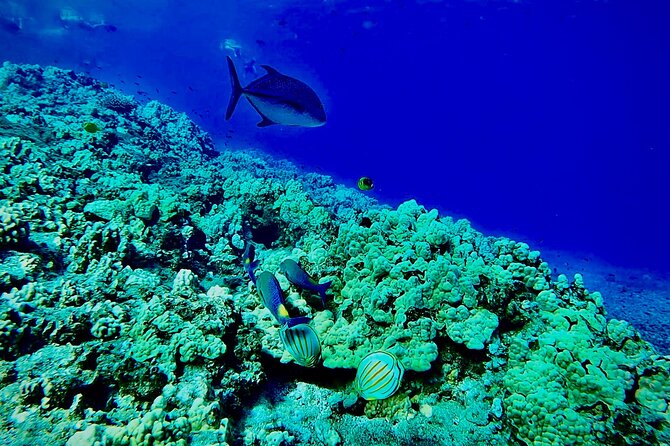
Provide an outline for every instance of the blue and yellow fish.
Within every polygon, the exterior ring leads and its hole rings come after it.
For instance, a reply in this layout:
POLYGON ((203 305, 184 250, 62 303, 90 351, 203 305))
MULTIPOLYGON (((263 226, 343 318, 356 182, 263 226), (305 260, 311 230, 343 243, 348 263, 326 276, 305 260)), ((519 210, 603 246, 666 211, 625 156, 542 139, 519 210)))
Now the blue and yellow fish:
POLYGON ((325 282, 320 284, 307 273, 298 263, 291 259, 285 259, 280 265, 280 270, 287 278, 291 283, 300 288, 318 293, 320 296, 322 304, 325 309, 326 297, 326 292, 331 285, 332 281, 325 282))
POLYGON ((275 276, 271 273, 263 271, 256 278, 256 286, 261 297, 263 304, 280 324, 288 327, 292 327, 299 324, 307 324, 312 320, 308 317, 297 317, 291 318, 285 306, 283 294, 279 284, 275 276))
POLYGON ((243 259, 244 267, 252 283, 256 284, 256 279, 254 271, 259 265, 259 261, 255 260, 255 248, 251 243, 247 241, 245 245, 245 249, 243 255, 243 259))

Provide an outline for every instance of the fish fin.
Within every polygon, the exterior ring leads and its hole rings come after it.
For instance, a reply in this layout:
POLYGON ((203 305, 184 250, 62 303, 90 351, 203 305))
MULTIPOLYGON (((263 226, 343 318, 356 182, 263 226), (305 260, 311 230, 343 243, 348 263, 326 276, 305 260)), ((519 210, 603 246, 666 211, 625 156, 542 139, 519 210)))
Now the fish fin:
POLYGON ((267 65, 261 65, 262 68, 266 70, 267 74, 278 75, 282 74, 280 73, 275 69, 267 65))
POLYGON ((261 121, 258 123, 257 124, 258 127, 265 127, 273 125, 277 124, 276 123, 268 119, 264 116, 262 116, 262 121, 261 121))
POLYGON ((226 111, 226 115, 225 119, 228 120, 231 118, 237 104, 243 92, 233 61, 228 55, 227 57, 228 67, 230 75, 231 81, 232 91, 230 100, 226 111))
POLYGON ((289 318, 289 314, 288 311, 284 305, 285 304, 279 304, 277 311, 278 316, 283 319, 287 319, 289 318))
POLYGON ((312 319, 308 317, 301 316, 299 317, 295 317, 286 319, 284 323, 285 326, 289 328, 293 327, 300 324, 308 324, 310 323, 312 319))
POLYGON ((326 293, 332 284, 332 281, 327 281, 327 282, 319 284, 318 287, 318 292, 321 298, 321 301, 324 308, 325 308, 326 304, 326 300, 327 296, 326 293))
POLYGON ((247 270, 248 275, 252 283, 255 285, 256 283, 255 269, 257 268, 259 264, 259 260, 257 260, 248 265, 247 270))

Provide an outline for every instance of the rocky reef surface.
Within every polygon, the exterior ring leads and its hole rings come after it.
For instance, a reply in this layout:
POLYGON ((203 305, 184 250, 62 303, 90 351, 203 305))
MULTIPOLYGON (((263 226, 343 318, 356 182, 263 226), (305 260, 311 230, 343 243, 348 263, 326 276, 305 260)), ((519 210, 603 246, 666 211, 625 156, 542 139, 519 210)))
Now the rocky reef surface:
POLYGON ((216 152, 211 139, 186 117, 157 102, 141 104, 84 75, 53 68, 5 63, 0 72, 0 443, 8 445, 365 445, 522 445, 661 444, 670 442, 670 358, 661 355, 627 322, 607 318, 601 294, 587 290, 580 275, 552 277, 550 266, 530 246, 504 238, 485 237, 463 220, 453 221, 410 200, 394 210, 335 183, 327 176, 302 173, 291 165, 254 152, 216 152), (276 323, 245 274, 242 255, 246 237, 256 242, 260 269, 277 274, 292 315, 309 316, 322 344, 322 361, 315 369, 297 366, 281 346, 276 323), (352 394, 351 385, 360 358, 380 348, 396 355, 407 370, 398 392, 388 399, 365 402, 352 394), (278 268, 286 257, 299 261, 315 278, 334 281, 326 308, 315 305, 314 297, 291 286, 278 268))

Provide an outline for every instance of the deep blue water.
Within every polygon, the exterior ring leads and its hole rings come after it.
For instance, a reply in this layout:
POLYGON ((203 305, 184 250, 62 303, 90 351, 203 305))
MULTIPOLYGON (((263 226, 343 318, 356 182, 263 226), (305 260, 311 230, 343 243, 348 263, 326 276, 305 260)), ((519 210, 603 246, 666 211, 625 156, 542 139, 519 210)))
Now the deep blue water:
POLYGON ((470 219, 478 230, 530 240, 535 247, 567 250, 601 258, 618 265, 670 272, 668 223, 670 147, 670 6, 661 1, 407 1, 275 1, 163 2, 95 1, 0 0, 0 59, 16 62, 51 64, 90 73, 139 98, 150 96, 186 113, 229 148, 259 147, 353 184, 364 174, 376 180, 375 196, 393 203, 412 198, 450 214, 470 219), (255 128, 259 118, 249 105, 241 102, 231 122, 223 119, 230 91, 224 56, 233 55, 245 85, 263 73, 260 64, 268 64, 311 85, 323 99, 329 120, 326 126, 317 129, 255 128), (63 20, 65 7, 72 20, 63 20))

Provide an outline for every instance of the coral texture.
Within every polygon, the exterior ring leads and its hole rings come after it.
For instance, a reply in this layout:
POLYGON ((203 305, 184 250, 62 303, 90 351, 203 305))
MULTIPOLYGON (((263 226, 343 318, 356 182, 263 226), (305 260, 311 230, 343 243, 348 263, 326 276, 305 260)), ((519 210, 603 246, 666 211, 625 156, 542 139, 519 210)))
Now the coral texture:
POLYGON ((670 359, 660 356, 628 323, 607 318, 601 293, 586 290, 581 275, 555 277, 540 253, 524 243, 480 234, 465 220, 454 220, 409 200, 393 210, 322 175, 301 173, 294 165, 251 151, 216 152, 210 137, 183 115, 158 102, 139 103, 88 77, 54 68, 4 63, 0 75, 0 253, 0 443, 10 445, 222 445, 571 444, 660 444, 670 442, 670 359), (321 343, 323 361, 312 370, 296 365, 279 340, 279 327, 247 278, 242 259, 245 241, 255 242, 259 269, 277 274, 290 315, 309 316, 321 343), (407 370, 397 393, 384 400, 362 401, 351 390, 359 360, 376 349, 393 353, 407 370), (293 287, 278 269, 286 257, 299 261, 312 277, 333 282, 323 309, 319 297, 293 287), (90 133, 83 126, 94 121, 98 130, 90 133))

